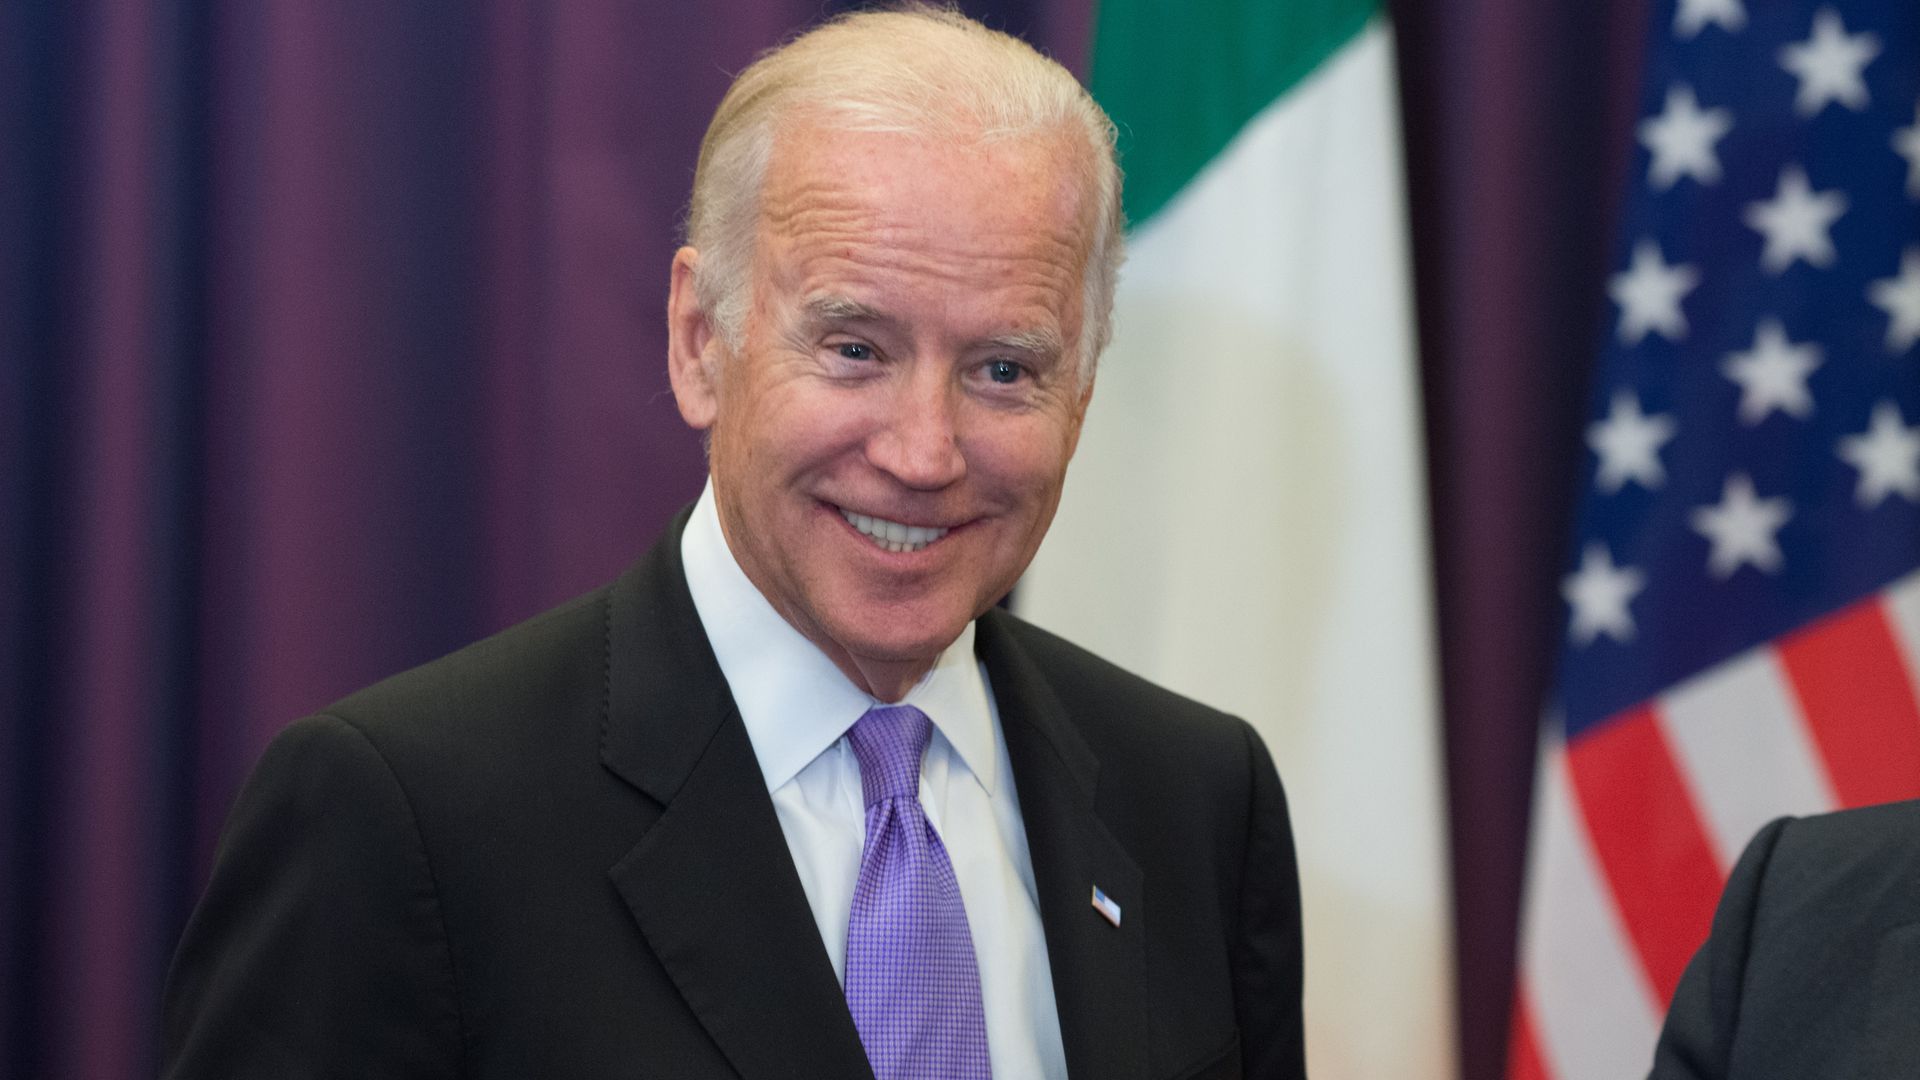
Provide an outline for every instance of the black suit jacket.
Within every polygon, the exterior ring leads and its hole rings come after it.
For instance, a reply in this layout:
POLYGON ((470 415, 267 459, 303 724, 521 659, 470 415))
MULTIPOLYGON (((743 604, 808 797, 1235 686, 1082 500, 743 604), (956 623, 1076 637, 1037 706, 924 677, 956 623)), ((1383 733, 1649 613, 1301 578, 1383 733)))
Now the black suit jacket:
MULTIPOLYGON (((835 1078, 871 1075, 750 745, 691 602, 678 555, 683 516, 658 546, 612 585, 455 654, 367 689, 285 730, 268 749, 231 814, 211 882, 177 952, 164 1013, 168 1078, 274 1077, 835 1078)), ((1159 689, 1000 611, 981 618, 975 640, 996 697, 1030 845, 1068 1069, 1091 1080, 1304 1076, 1297 876, 1284 797, 1266 751, 1248 725, 1159 689), (1090 905, 1095 884, 1123 908, 1114 927, 1090 905)))
POLYGON ((1920 802, 1904 802, 1769 824, 1750 844, 1732 873, 1715 916, 1712 934, 1683 974, 1656 1052, 1652 1080, 1893 1080, 1920 1077, 1920 802))

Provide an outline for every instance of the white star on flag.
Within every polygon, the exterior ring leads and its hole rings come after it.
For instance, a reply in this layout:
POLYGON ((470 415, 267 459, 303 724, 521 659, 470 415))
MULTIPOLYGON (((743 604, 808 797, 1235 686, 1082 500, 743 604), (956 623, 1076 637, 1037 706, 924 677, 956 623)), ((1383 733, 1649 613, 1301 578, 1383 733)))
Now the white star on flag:
POLYGON ((1745 26, 1747 16, 1742 0, 1680 0, 1674 21, 1674 34, 1681 39, 1687 39, 1696 35, 1709 23, 1717 24, 1730 32, 1737 32, 1745 26))
POLYGON ((1714 144, 1732 129, 1734 123, 1732 111, 1724 108, 1701 109, 1691 86, 1679 84, 1669 88, 1663 113, 1643 120, 1638 128, 1638 139, 1652 155, 1649 171, 1649 183, 1658 190, 1668 190, 1681 176, 1690 176, 1702 184, 1715 184, 1721 179, 1722 172, 1714 144))
POLYGON ((1772 274, 1780 274, 1798 257, 1815 267, 1823 268, 1833 264, 1836 252, 1829 233, 1833 224, 1847 209, 1847 198, 1839 190, 1813 193, 1803 168, 1790 164, 1782 170, 1773 200, 1750 203, 1742 220, 1763 234, 1765 243, 1761 261, 1762 267, 1772 274))
POLYGON ((1726 579, 1744 565, 1751 565, 1766 573, 1778 572, 1784 561, 1775 535, 1793 513, 1790 501, 1785 498, 1758 498, 1750 478, 1745 473, 1733 473, 1725 481, 1721 503, 1695 508, 1690 516, 1692 527, 1708 539, 1711 545, 1708 568, 1717 578, 1726 579))
POLYGON ((1599 458, 1596 486, 1608 493, 1617 491, 1630 479, 1650 490, 1660 487, 1665 481, 1665 471, 1659 455, 1660 448, 1675 435, 1676 423, 1669 415, 1643 416, 1636 394, 1622 389, 1614 394, 1607 419, 1595 422, 1587 428, 1586 441, 1599 458))
POLYGON ((1890 401, 1880 401, 1874 408, 1868 430, 1862 434, 1839 439, 1837 454, 1860 472, 1855 498, 1862 507, 1878 506, 1890 494, 1898 494, 1910 501, 1920 501, 1920 428, 1905 427, 1899 407, 1890 401))
POLYGON ((1723 373, 1742 388, 1739 418, 1747 425, 1757 425, 1775 409, 1803 420, 1813 412, 1814 401, 1807 387, 1807 377, 1822 364, 1821 348, 1813 344, 1792 344, 1778 319, 1766 319, 1758 326, 1752 347, 1748 351, 1729 354, 1722 366, 1723 373))
POLYGON ((1896 130, 1893 142, 1894 148, 1909 164, 1907 191, 1910 196, 1920 199, 1920 103, 1916 103, 1914 126, 1896 130))
POLYGON ((1897 277, 1877 280, 1869 284, 1868 293, 1870 301, 1885 312, 1890 319, 1886 341, 1888 350, 1897 355, 1905 352, 1920 340, 1920 248, 1907 248, 1903 253, 1901 271, 1897 277))
POLYGON ((1563 580, 1561 593, 1571 608, 1570 636, 1578 646, 1589 645, 1602 633, 1621 643, 1629 642, 1635 634, 1635 625, 1629 609, 1630 602, 1645 586, 1645 574, 1635 567, 1615 567, 1606 546, 1595 541, 1585 548, 1580 569, 1563 580))
POLYGON ((1671 265, 1666 263, 1657 243, 1649 238, 1636 242, 1629 269, 1610 277, 1608 295, 1622 307, 1617 331, 1620 339, 1627 344, 1637 344, 1651 330, 1675 342, 1687 335, 1688 324, 1681 306, 1681 299, 1699 284, 1699 271, 1691 265, 1671 265))
POLYGON ((1804 116, 1813 116, 1832 101, 1857 111, 1866 108, 1870 100, 1863 75, 1864 69, 1882 50, 1876 34, 1847 35, 1839 14, 1830 7, 1824 7, 1815 13, 1811 36, 1807 41, 1782 47, 1779 59, 1780 65, 1800 80, 1795 109, 1804 116))

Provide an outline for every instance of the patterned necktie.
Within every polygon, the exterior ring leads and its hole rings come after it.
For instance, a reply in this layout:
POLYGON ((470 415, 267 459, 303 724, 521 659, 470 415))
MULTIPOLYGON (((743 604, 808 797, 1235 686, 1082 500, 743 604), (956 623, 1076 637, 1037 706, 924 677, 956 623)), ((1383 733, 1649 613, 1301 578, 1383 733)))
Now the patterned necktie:
POLYGON ((845 991, 854 1022, 877 1080, 990 1080, 991 1070, 978 971, 962 899, 948 854, 918 801, 920 760, 932 733, 929 717, 913 706, 877 706, 864 713, 848 734, 860 766, 865 806, 865 844, 849 922, 845 991))

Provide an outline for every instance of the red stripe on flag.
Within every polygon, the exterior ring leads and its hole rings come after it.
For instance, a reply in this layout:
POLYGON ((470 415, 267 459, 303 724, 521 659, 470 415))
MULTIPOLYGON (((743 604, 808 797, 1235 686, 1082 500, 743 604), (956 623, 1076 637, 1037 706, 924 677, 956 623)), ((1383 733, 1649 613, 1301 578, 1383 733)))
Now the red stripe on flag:
POLYGON ((1505 1074, 1506 1080, 1551 1080, 1541 1052, 1532 1014, 1527 1003, 1523 986, 1516 990, 1511 1017, 1505 1074))
POLYGON ((1654 993, 1663 1007, 1670 1000, 1686 963, 1707 936, 1723 879, 1706 831, 1651 706, 1644 706, 1621 714, 1581 734, 1568 748, 1569 769, 1592 845, 1654 993))
POLYGON ((1853 606, 1784 637, 1776 648, 1798 698, 1841 805, 1856 806, 1920 796, 1920 715, 1899 645, 1878 601, 1868 601, 1853 606))

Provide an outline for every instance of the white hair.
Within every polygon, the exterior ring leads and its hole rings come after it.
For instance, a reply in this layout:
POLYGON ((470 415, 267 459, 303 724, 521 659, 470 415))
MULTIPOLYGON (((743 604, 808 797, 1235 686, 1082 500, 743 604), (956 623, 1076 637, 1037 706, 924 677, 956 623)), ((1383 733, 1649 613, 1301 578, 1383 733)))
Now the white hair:
POLYGON ((1109 338, 1114 283, 1124 254, 1124 227, 1113 123, 1069 72, 1019 39, 988 28, 953 10, 912 3, 894 9, 842 15, 764 54, 737 77, 717 109, 701 146, 687 226, 688 242, 701 253, 692 282, 699 305, 729 348, 740 347, 750 300, 748 287, 763 183, 776 138, 796 111, 835 130, 901 133, 948 141, 1060 138, 1079 145, 1073 165, 1093 203, 1093 233, 1083 276, 1083 324, 1077 361, 1084 386, 1109 338))

